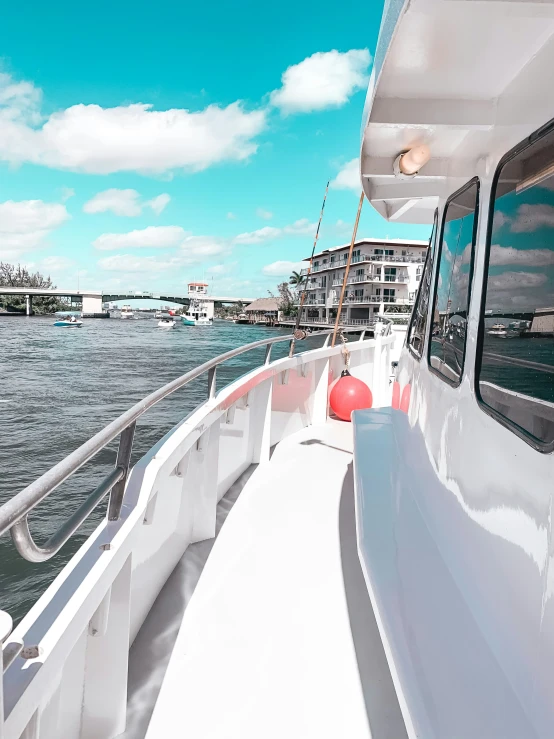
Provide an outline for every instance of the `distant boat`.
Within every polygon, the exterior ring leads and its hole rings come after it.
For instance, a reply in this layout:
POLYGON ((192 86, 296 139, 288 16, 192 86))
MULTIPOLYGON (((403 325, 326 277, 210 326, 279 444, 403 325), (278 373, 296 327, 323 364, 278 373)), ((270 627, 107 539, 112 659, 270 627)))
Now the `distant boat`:
POLYGON ((493 335, 504 336, 507 334, 506 327, 504 324, 499 323, 495 324, 494 324, 488 332, 489 335, 493 335))
POLYGON ((157 324, 159 328, 166 328, 170 329, 176 327, 176 321, 171 318, 162 318, 157 324))
POLYGON ((124 319, 134 318, 135 317, 134 313, 129 305, 124 305, 121 309, 121 318, 124 319))
POLYGON ((83 322, 78 319, 71 320, 70 318, 63 318, 55 321, 53 325, 58 327, 75 328, 80 328, 83 322))
POLYGON ((208 316, 205 303, 203 303, 197 300, 191 300, 190 304, 186 312, 182 316, 183 325, 188 326, 208 326, 212 325, 212 321, 208 316))

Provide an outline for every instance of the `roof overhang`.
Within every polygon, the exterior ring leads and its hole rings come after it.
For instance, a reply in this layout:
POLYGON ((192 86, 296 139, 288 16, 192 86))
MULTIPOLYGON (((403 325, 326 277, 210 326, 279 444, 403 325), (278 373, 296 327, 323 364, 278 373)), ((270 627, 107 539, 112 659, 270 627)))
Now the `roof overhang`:
POLYGON ((375 209, 392 222, 431 223, 437 203, 475 175, 490 170, 505 152, 554 116, 551 93, 551 77, 554 66, 554 0, 409 0, 388 4, 381 28, 367 100, 360 163, 363 190, 375 209), (402 179, 394 176, 393 163, 400 153, 422 143, 430 146, 431 158, 415 177, 402 179))

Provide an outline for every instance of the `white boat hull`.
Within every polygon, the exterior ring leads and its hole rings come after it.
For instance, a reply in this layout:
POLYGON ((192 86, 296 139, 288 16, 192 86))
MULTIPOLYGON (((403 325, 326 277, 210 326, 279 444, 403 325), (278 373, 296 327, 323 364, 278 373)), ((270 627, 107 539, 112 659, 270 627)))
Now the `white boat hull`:
MULTIPOLYGON (((253 464, 268 464, 272 447, 311 424, 326 423, 329 372, 338 377, 343 365, 340 345, 313 350, 264 365, 243 376, 197 408, 134 466, 127 482, 121 515, 114 523, 104 519, 13 632, 7 643, 19 640, 38 647, 37 659, 16 658, 4 674, 5 716, 1 739, 18 739, 36 721, 35 739, 82 739, 89 736, 113 739, 125 731, 129 650, 163 587, 190 544, 212 538, 216 531, 216 505, 242 473, 253 464)), ((376 405, 389 403, 388 367, 393 336, 349 343, 352 373, 371 384, 376 405)), ((156 671, 150 656, 143 670, 146 678, 156 671)))

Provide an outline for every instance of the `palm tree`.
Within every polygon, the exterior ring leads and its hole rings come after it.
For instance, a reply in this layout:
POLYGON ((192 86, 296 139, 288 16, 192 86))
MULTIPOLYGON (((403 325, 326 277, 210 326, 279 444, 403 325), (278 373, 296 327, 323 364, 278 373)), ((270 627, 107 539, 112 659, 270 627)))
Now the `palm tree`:
POLYGON ((306 276, 294 270, 289 278, 289 284, 296 287, 298 289, 306 279, 306 276))

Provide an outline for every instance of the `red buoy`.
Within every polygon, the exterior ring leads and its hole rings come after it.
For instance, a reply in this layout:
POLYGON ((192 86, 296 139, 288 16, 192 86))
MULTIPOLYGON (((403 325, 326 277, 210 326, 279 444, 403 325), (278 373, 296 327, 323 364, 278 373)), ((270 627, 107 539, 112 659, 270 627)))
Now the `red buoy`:
POLYGON ((349 370, 343 370, 340 377, 332 389, 329 398, 330 406, 335 415, 342 420, 347 421, 351 421, 351 414, 353 410, 368 409, 372 407, 372 394, 370 388, 362 381, 350 375, 349 370))

